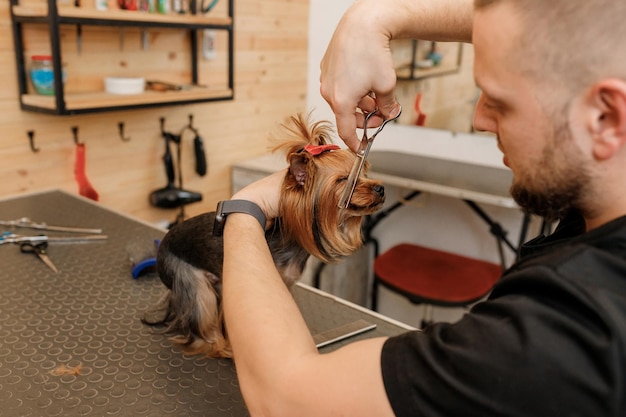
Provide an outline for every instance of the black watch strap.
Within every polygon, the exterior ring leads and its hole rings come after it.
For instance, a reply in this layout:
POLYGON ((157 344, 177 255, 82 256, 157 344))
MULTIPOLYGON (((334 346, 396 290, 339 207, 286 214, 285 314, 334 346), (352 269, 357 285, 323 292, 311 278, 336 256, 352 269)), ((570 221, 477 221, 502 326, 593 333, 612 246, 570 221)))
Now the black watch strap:
POLYGON ((259 222, 263 230, 265 230, 266 222, 265 216, 259 206, 252 202, 247 200, 226 200, 218 202, 213 229, 213 235, 222 237, 227 215, 233 213, 243 213, 248 214, 256 218, 259 222))

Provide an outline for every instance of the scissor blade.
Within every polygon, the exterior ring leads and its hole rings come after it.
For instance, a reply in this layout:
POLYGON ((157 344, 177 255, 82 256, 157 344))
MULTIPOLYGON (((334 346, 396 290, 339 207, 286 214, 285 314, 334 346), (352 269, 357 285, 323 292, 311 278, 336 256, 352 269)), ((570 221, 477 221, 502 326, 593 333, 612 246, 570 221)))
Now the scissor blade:
POLYGON ((66 237, 50 236, 47 237, 46 241, 52 243, 74 243, 94 241, 104 240, 108 239, 108 235, 101 235, 95 234, 97 235, 90 235, 66 237))
POLYGON ((37 256, 52 270, 56 273, 58 273, 58 269, 56 267, 47 255, 48 254, 42 253, 37 253, 37 256))
POLYGON ((0 234, 0 245, 7 243, 17 244, 26 242, 29 243, 48 242, 59 243, 74 243, 96 241, 109 239, 107 235, 91 235, 64 237, 40 235, 38 236, 26 236, 6 233, 4 234, 0 234))
POLYGON ((27 228, 41 230, 58 231, 62 232, 75 233, 98 234, 102 233, 102 229, 73 227, 57 226, 49 225, 45 223, 38 223, 31 221, 28 217, 24 217, 16 220, 6 221, 0 221, 0 225, 13 226, 11 227, 27 228))
POLYGON ((82 228, 75 227, 53 226, 44 224, 44 227, 32 227, 34 228, 46 230, 51 231, 55 231, 73 233, 79 233, 98 234, 102 233, 102 229, 98 229, 82 228))
POLYGON ((348 208, 351 199, 366 161, 373 142, 372 140, 362 140, 360 148, 356 155, 355 161, 348 178, 346 187, 339 202, 339 208, 348 208))

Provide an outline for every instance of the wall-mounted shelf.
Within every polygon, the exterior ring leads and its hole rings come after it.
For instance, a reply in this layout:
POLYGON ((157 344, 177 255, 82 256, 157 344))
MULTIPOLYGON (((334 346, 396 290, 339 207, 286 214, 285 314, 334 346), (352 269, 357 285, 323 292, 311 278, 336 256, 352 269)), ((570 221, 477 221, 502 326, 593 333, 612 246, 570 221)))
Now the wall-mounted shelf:
POLYGON ((419 54, 424 51, 420 51, 420 41, 416 40, 410 40, 410 45, 408 49, 410 52, 407 59, 401 59, 401 63, 396 66, 396 73, 398 80, 418 80, 452 74, 459 72, 462 60, 462 43, 449 44, 454 46, 455 51, 450 50, 446 55, 452 55, 444 57, 443 61, 437 65, 425 68, 419 66, 419 54))
MULTIPOLYGON (((125 95, 108 94, 104 92, 100 92, 76 94, 66 94, 64 98, 67 111, 73 113, 77 113, 87 110, 98 111, 98 109, 114 109, 118 110, 152 106, 210 101, 232 97, 232 90, 218 90, 200 87, 192 87, 188 90, 180 91, 167 91, 163 92, 147 91, 141 94, 125 95)), ((56 107, 55 97, 36 94, 24 94, 21 98, 23 104, 32 107, 54 111, 56 107)))
POLYGON ((233 0, 228 0, 228 9, 227 16, 198 15, 192 14, 179 15, 174 13, 162 14, 123 10, 111 10, 101 11, 93 9, 67 6, 57 6, 56 0, 47 0, 48 3, 20 5, 18 0, 12 0, 11 12, 21 107, 25 110, 54 114, 65 115, 120 110, 234 99, 234 68, 233 0), (178 91, 168 91, 162 92, 152 91, 131 95, 117 95, 99 91, 83 93, 66 93, 62 79, 62 55, 60 25, 72 25, 153 28, 177 28, 189 31, 189 44, 191 58, 189 88, 178 91), (28 24, 46 24, 48 29, 54 76, 55 95, 49 97, 29 92, 24 49, 23 26, 28 24), (198 30, 209 29, 227 32, 227 78, 224 84, 207 87, 198 84, 198 30))

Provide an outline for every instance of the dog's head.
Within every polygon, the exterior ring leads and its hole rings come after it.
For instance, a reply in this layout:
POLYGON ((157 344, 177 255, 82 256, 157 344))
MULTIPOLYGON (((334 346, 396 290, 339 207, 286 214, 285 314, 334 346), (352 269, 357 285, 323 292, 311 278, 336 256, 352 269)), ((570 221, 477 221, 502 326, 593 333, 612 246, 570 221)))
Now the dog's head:
POLYGON ((283 184, 280 205, 280 216, 283 228, 309 253, 326 262, 334 262, 352 253, 362 245, 361 225, 363 217, 380 209, 385 200, 384 189, 380 181, 373 180, 366 177, 367 163, 362 175, 359 179, 348 207, 344 209, 339 208, 339 201, 348 184, 347 180, 356 157, 352 151, 331 144, 330 134, 332 130, 329 122, 319 122, 310 124, 307 116, 300 114, 290 118, 288 122, 282 125, 281 136, 282 144, 275 147, 286 152, 289 168, 283 184))

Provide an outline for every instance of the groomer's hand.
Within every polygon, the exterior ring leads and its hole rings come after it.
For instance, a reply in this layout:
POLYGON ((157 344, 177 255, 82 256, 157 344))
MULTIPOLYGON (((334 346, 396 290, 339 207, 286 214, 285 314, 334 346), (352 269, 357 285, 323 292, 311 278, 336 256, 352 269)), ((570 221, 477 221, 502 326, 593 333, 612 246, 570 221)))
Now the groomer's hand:
POLYGON ((279 210, 279 199, 281 187, 286 174, 286 169, 283 169, 248 185, 233 195, 232 199, 241 199, 251 201, 258 205, 266 216, 268 223, 278 216, 279 210))
MULTIPOLYGON (((345 14, 338 25, 321 63, 320 90, 322 96, 329 104, 336 116, 336 122, 339 135, 350 149, 357 151, 360 141, 356 133, 356 127, 362 127, 364 118, 357 108, 369 113, 377 107, 382 116, 389 118, 397 115, 400 108, 393 94, 396 83, 396 75, 393 65, 390 47, 391 32, 380 26, 381 16, 388 13, 391 8, 385 1, 373 0, 359 0, 345 14)), ((369 122, 369 126, 378 126, 382 121, 382 117, 372 117, 369 122)))

